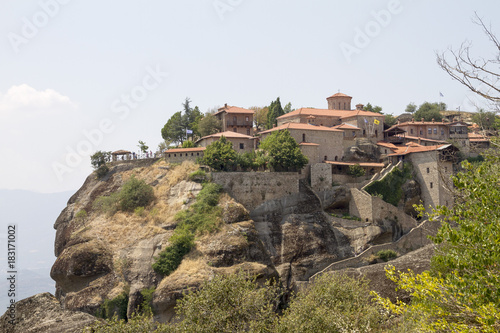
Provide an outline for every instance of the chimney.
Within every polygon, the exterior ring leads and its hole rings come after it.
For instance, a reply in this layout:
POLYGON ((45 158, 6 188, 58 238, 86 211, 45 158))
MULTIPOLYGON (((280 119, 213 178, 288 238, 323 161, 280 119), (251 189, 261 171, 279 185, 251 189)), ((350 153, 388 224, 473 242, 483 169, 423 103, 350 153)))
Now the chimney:
POLYGON ((424 118, 422 116, 421 121, 423 124, 424 122, 424 118))
POLYGON ((224 106, 224 108, 227 108, 227 103, 225 103, 224 106))
POLYGON ((435 121, 434 117, 433 119, 432 117, 432 123, 436 122, 435 121))

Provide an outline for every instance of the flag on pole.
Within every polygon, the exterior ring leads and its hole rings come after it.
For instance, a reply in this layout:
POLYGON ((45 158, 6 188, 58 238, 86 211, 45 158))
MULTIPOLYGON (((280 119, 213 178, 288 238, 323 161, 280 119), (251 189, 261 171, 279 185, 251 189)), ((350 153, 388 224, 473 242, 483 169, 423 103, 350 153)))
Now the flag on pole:
POLYGON ((444 95, 440 92, 439 91, 440 97, 444 97, 444 95))
POLYGON ((193 134, 193 131, 188 129, 186 129, 186 134, 193 134))
POLYGON ((379 123, 380 125, 380 121, 376 119, 374 119, 374 124, 378 125, 379 123))
POLYGON ((367 123, 368 123, 367 119, 365 118, 364 117, 364 122, 367 123))

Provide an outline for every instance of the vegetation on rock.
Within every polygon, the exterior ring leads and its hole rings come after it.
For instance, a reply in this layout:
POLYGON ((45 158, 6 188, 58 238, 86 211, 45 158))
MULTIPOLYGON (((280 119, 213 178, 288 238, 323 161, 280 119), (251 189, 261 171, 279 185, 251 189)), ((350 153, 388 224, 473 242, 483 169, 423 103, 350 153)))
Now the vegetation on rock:
POLYGON ((410 178, 412 171, 411 164, 405 163, 402 170, 395 168, 381 180, 375 181, 364 189, 369 193, 374 196, 381 195, 383 200, 395 206, 397 206, 403 195, 402 186, 406 180, 410 178))
POLYGON ((94 169, 96 172, 97 178, 101 178, 107 174, 109 170, 109 168, 106 164, 106 163, 111 161, 111 152, 100 151, 96 151, 91 157, 91 164, 94 169))
MULTIPOLYGON (((500 328, 500 245, 500 188, 498 180, 500 176, 500 155, 498 151, 485 155, 485 161, 474 165, 466 161, 462 163, 463 171, 452 177, 456 193, 456 201, 453 208, 439 207, 430 214, 431 219, 441 219, 443 224, 433 242, 439 245, 432 260, 432 270, 418 275, 410 272, 400 273, 389 267, 387 274, 390 279, 397 283, 398 287, 411 293, 412 299, 411 304, 398 303, 394 304, 387 300, 379 297, 379 301, 390 311, 415 323, 415 331, 446 332, 498 332, 500 328)), ((500 147, 498 140, 492 142, 497 149, 500 147)))

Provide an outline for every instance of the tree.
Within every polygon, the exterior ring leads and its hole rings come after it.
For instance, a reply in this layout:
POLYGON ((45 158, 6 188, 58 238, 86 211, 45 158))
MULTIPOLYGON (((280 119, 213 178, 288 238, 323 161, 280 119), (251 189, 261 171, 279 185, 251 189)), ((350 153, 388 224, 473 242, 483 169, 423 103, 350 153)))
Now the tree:
POLYGON ((280 320, 276 332, 302 332, 306 333, 327 332, 372 332, 376 331, 381 316, 376 305, 371 300, 367 280, 347 277, 346 275, 325 273, 319 276, 310 286, 307 291, 301 292, 293 299, 280 320))
POLYGON ((474 113, 472 117, 472 121, 478 125, 482 130, 488 130, 492 129, 494 130, 498 129, 498 125, 496 113, 494 112, 489 112, 482 110, 484 109, 479 109, 478 112, 474 113))
POLYGON ((422 119, 423 117, 424 121, 432 121, 434 118, 434 121, 440 121, 442 120, 442 116, 439 111, 444 110, 446 109, 446 105, 443 103, 434 103, 424 102, 418 109, 414 114, 414 119, 418 121, 422 119))
POLYGON ((174 114, 167 122, 164 126, 161 131, 162 138, 165 140, 177 143, 178 142, 182 143, 185 139, 185 131, 182 124, 182 112, 180 111, 174 114))
POLYGON ((369 103, 367 103, 366 106, 364 106, 363 110, 368 111, 369 111, 382 114, 382 107, 378 106, 373 106, 369 103))
POLYGON ((166 150, 170 146, 171 142, 167 140, 165 140, 161 141, 158 145, 157 150, 158 148, 158 151, 162 152, 166 150))
POLYGON ((353 177, 360 177, 365 175, 365 169, 363 168, 358 164, 353 164, 355 165, 350 165, 348 170, 347 173, 349 175, 353 177))
POLYGON ((408 113, 412 113, 412 114, 416 112, 417 108, 417 105, 413 103, 409 103, 406 107, 405 112, 408 113))
POLYGON ((207 112, 204 117, 199 120, 197 126, 197 131, 201 138, 202 137, 217 133, 221 131, 222 131, 222 123, 213 113, 207 112))
POLYGON ((267 127, 268 129, 273 128, 273 126, 277 125, 277 120, 275 119, 284 114, 284 112, 281 104, 279 96, 276 100, 271 102, 267 116, 267 127))
POLYGON ((140 148, 141 152, 145 154, 145 152, 146 154, 149 148, 143 141, 139 140, 138 143, 139 143, 138 147, 140 148))
POLYGON ((384 123, 389 127, 395 125, 397 123, 397 119, 391 114, 386 114, 384 119, 384 123))
POLYGON ((433 240, 438 246, 432 260, 431 270, 418 275, 411 272, 401 273, 392 268, 387 271, 388 277, 397 283, 398 287, 411 293, 412 299, 411 304, 393 303, 379 297, 379 301, 390 311, 417 322, 417 331, 460 332, 500 332, 500 205, 500 188, 497 183, 500 176, 500 142, 498 138, 492 141, 495 150, 485 154, 485 159, 482 163, 472 164, 466 161, 462 162, 463 171, 452 177, 455 193, 455 204, 453 208, 439 207, 432 212, 427 212, 431 220, 442 220, 442 226, 433 240))
POLYGON ((237 158, 237 154, 233 147, 231 142, 227 140, 224 136, 220 136, 222 137, 208 146, 204 152, 204 155, 200 162, 212 168, 217 171, 225 171, 229 170, 233 167, 235 163, 237 158))
POLYGON ((195 145, 193 141, 191 140, 186 140, 188 141, 184 141, 182 145, 182 148, 191 148, 195 147, 195 145))
POLYGON ((204 281, 200 289, 187 294, 176 303, 176 312, 183 321, 175 325, 175 331, 186 332, 269 332, 276 318, 276 306, 280 295, 278 287, 268 282, 262 287, 242 271, 232 276, 215 275, 213 279, 204 281))
POLYGON ((109 167, 105 164, 110 161, 111 161, 111 152, 100 151, 96 151, 91 157, 91 164, 94 169, 96 172, 97 178, 101 178, 105 175, 106 175, 109 170, 109 167))
POLYGON ((119 200, 120 208, 125 211, 132 211, 138 207, 144 207, 154 200, 154 192, 152 186, 148 185, 144 180, 140 180, 134 177, 136 176, 131 176, 129 180, 124 184, 119 194, 119 200))
POLYGON ((272 133, 261 142, 259 148, 268 156, 270 165, 275 171, 294 171, 301 170, 308 162, 308 158, 304 155, 302 153, 299 146, 288 130, 284 130, 280 131, 276 131, 272 133))
POLYGON ((193 108, 190 107, 191 100, 187 97, 186 96, 185 102, 181 105, 183 105, 182 126, 185 133, 189 130, 194 132, 193 133, 194 135, 197 130, 197 123, 201 118, 202 114, 197 106, 193 108))
POLYGON ((262 130, 266 128, 267 122, 267 117, 269 109, 268 107, 260 107, 254 106, 249 108, 254 111, 254 117, 253 115, 254 123, 255 125, 258 130, 262 130))
POLYGON ((283 109, 284 114, 286 114, 293 111, 292 109, 292 105, 290 101, 289 103, 287 103, 283 109))
POLYGON ((499 66, 500 62, 500 43, 498 39, 491 29, 487 27, 481 18, 475 13, 474 22, 480 26, 485 34, 493 45, 494 50, 494 54, 491 59, 485 59, 481 57, 478 59, 473 56, 471 52, 472 43, 464 41, 458 50, 452 50, 451 48, 446 52, 437 55, 437 61, 439 66, 445 71, 455 80, 459 82, 476 94, 493 103, 493 107, 500 111, 500 86, 498 85, 500 78, 499 66))

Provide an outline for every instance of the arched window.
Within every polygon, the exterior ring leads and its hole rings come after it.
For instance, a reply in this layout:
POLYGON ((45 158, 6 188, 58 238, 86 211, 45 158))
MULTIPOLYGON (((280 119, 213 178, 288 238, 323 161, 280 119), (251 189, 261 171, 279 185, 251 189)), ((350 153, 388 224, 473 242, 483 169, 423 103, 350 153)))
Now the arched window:
POLYGON ((306 142, 306 136, 304 132, 302 135, 302 142, 306 142))
POLYGON ((338 161, 338 156, 335 156, 334 160, 337 161, 338 161))
POLYGON ((325 162, 327 160, 327 156, 325 154, 324 158, 325 162))

